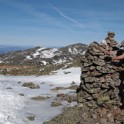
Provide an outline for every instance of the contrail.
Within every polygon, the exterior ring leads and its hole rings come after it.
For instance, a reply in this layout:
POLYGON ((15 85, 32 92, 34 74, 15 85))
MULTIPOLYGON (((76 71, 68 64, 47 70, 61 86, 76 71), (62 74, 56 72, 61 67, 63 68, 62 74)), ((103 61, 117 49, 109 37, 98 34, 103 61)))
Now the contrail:
POLYGON ((82 28, 84 28, 84 25, 80 23, 74 19, 64 14, 64 13, 54 6, 50 4, 49 4, 52 8, 53 9, 61 16, 70 21, 74 23, 82 28))

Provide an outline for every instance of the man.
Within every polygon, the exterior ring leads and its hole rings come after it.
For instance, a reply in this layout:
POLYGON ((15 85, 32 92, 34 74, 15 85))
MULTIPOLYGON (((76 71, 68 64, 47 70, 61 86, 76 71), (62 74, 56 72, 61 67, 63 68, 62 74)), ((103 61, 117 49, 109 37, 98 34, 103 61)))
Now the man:
POLYGON ((124 51, 124 39, 121 43, 120 47, 121 48, 119 49, 124 51))
POLYGON ((105 57, 105 61, 110 62, 108 61, 117 60, 124 60, 124 41, 122 41, 121 44, 120 48, 121 46, 122 48, 118 50, 117 55, 118 56, 111 57, 107 57, 109 56, 105 57))
POLYGON ((115 60, 120 60, 124 59, 124 52, 122 55, 113 57, 110 59, 115 60))

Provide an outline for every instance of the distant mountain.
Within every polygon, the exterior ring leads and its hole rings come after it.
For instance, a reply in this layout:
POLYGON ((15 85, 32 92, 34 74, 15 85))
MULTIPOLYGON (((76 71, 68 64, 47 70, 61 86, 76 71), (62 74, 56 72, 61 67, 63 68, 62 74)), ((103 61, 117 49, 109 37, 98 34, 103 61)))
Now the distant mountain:
POLYGON ((21 46, 14 46, 4 45, 0 45, 0 54, 2 54, 14 51, 20 50, 24 50, 30 48, 27 46, 28 47, 23 46, 19 47, 21 46))
MULTIPOLYGON (((20 50, 13 52, 8 53, 0 55, 0 61, 7 64, 20 65, 26 65, 28 64, 29 66, 29 62, 31 64, 37 63, 36 62, 40 64, 41 65, 54 64, 58 64, 66 62, 69 62, 73 60, 79 56, 83 55, 85 53, 87 46, 87 45, 79 43, 77 44, 75 44, 60 48, 53 48, 37 47, 25 50, 20 50)), ((16 47, 15 49, 17 49, 16 47)))

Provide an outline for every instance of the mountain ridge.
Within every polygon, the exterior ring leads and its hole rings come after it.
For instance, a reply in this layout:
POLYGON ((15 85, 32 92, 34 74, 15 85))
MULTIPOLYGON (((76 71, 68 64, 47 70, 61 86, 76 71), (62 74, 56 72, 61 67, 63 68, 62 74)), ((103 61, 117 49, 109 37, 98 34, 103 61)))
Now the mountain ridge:
POLYGON ((25 50, 31 47, 32 46, 16 46, 4 45, 0 45, 0 54, 3 54, 15 51, 20 50, 25 50))
MULTIPOLYGON (((38 46, 33 48, 29 48, 25 50, 20 50, 7 53, 3 54, 0 55, 0 60, 4 62, 5 64, 7 61, 12 64, 11 61, 8 60, 12 60, 16 59, 17 62, 19 60, 17 59, 22 60, 23 58, 23 61, 26 61, 34 59, 36 60, 39 59, 43 59, 43 60, 47 59, 51 59, 51 58, 56 60, 58 56, 59 58, 60 56, 60 58, 65 56, 69 59, 68 57, 71 56, 71 57, 79 55, 83 55, 87 47, 87 45, 79 43, 75 44, 74 44, 59 48, 50 48, 38 46), (18 56, 22 57, 19 59, 18 56)), ((17 63, 18 64, 21 62, 17 63)))
MULTIPOLYGON (((74 65, 79 65, 80 58, 84 55, 87 48, 87 46, 86 44, 78 43, 76 44, 74 44, 59 48, 50 48, 38 46, 38 47, 31 48, 24 50, 20 50, 0 55, 0 63, 1 65, 12 66, 16 66, 16 68, 28 67, 29 70, 34 67, 37 72, 41 71, 45 73, 46 73, 45 70, 46 72, 45 68, 47 68, 47 71, 52 70, 60 69, 61 68, 69 65, 73 66, 74 65), (37 71, 36 69, 37 67, 37 71)), ((35 70, 30 70, 33 71, 35 70)), ((13 71, 15 71, 14 69, 13 71)))

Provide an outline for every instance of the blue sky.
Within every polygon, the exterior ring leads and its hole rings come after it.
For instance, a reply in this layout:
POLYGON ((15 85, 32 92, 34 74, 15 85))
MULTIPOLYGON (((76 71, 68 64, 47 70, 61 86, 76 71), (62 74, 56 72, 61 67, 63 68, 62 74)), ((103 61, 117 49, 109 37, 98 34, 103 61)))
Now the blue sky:
POLYGON ((80 42, 83 43, 88 44, 93 41, 97 41, 99 42, 103 40, 106 36, 108 31, 113 31, 116 33, 115 38, 120 43, 124 38, 124 0, 0 0, 0 44, 8 45, 31 46, 64 46, 80 42))

